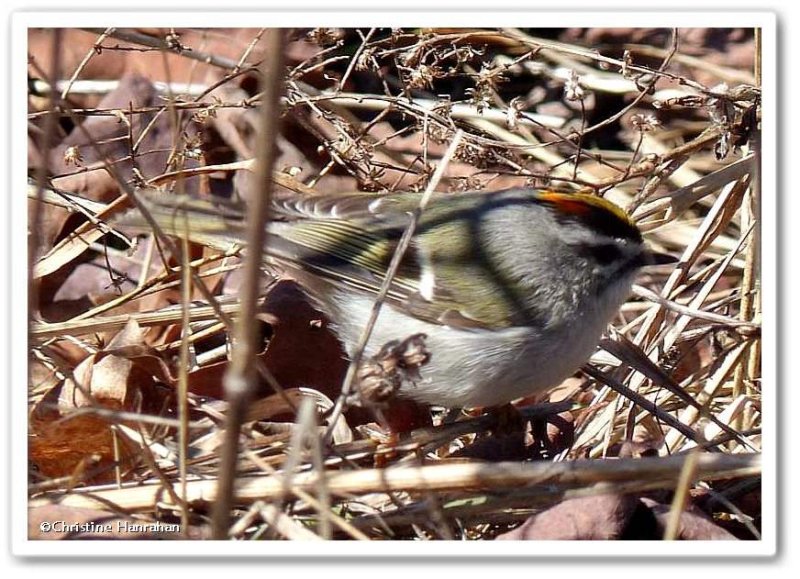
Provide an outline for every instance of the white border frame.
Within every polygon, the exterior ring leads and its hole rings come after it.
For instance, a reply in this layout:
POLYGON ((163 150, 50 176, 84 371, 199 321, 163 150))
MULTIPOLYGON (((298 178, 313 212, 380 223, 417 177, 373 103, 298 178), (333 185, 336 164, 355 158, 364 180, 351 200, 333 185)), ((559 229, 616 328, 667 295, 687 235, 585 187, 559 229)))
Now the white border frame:
POLYGON ((770 556, 776 554, 778 522, 776 518, 777 326, 777 287, 776 240, 777 218, 776 137, 777 87, 776 16, 765 12, 546 12, 514 10, 506 12, 466 11, 399 12, 391 11, 349 11, 281 12, 255 11, 243 12, 18 12, 12 15, 11 28, 11 211, 11 327, 10 358, 12 367, 11 398, 12 456, 11 533, 13 554, 31 557, 203 556, 312 557, 396 557, 401 556, 464 557, 499 556, 503 558, 558 557, 624 557, 639 558, 655 556, 732 557, 770 556), (119 23, 127 27, 205 27, 310 26, 352 27, 363 26, 475 26, 518 26, 525 21, 536 27, 617 27, 623 20, 626 26, 693 27, 761 27, 763 31, 762 53, 763 73, 762 205, 763 369, 763 447, 769 450, 763 454, 763 537, 761 541, 723 542, 580 542, 564 541, 424 542, 402 541, 361 543, 353 541, 313 543, 276 542, 118 541, 30 541, 27 537, 27 394, 27 343, 23 338, 27 324, 26 201, 26 149, 22 144, 26 134, 27 30, 32 27, 105 27, 119 23))

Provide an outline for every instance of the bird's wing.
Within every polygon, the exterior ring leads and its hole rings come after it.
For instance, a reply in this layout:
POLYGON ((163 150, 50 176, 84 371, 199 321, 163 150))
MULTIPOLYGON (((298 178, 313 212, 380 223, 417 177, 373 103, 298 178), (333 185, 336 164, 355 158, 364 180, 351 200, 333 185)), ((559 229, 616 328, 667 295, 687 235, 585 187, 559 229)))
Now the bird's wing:
MULTIPOLYGON (((343 284, 370 295, 378 294, 401 237, 411 220, 412 213, 419 203, 420 195, 415 193, 382 195, 355 193, 340 195, 294 196, 275 200, 266 251, 274 259, 293 270, 312 274, 331 284, 343 284)), ((503 310, 487 310, 485 305, 497 302, 496 296, 482 294, 474 288, 492 288, 491 280, 484 280, 485 270, 470 259, 459 262, 456 251, 449 252, 448 247, 462 244, 456 237, 464 233, 459 230, 448 231, 434 252, 422 242, 430 226, 447 220, 454 211, 466 210, 473 205, 462 195, 435 200, 423 214, 418 226, 419 237, 410 244, 389 286, 386 301, 394 307, 431 323, 468 328, 493 328, 511 326, 513 321, 502 315, 503 310), (456 281, 469 277, 473 284, 467 291, 456 281)), ((223 201, 212 201, 185 196, 148 192, 140 196, 148 211, 165 232, 222 250, 245 245, 245 207, 223 201)), ((150 231, 147 222, 139 212, 132 210, 116 221, 118 225, 138 231, 150 231)))

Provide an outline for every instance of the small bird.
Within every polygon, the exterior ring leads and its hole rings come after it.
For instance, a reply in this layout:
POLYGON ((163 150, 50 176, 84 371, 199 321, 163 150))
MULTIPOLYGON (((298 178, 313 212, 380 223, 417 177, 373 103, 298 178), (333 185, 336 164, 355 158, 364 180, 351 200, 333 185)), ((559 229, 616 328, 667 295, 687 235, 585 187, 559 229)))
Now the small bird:
MULTIPOLYGON (((517 188, 491 193, 434 194, 421 216, 410 245, 392 282, 364 354, 371 356, 385 344, 423 333, 430 358, 420 369, 416 380, 402 385, 397 395, 427 404, 449 407, 495 406, 554 387, 577 370, 594 351, 605 328, 629 294, 638 269, 655 261, 638 228, 619 207, 599 196, 517 188)), ((298 196, 277 200, 268 228, 267 257, 297 279, 314 302, 331 319, 333 329, 351 356, 360 338, 397 245, 420 199, 420 194, 358 194, 298 196)), ((150 193, 142 197, 153 217, 171 235, 186 235, 193 241, 226 250, 244 241, 244 212, 231 205, 160 193, 150 193)), ((140 214, 129 211, 118 224, 143 230, 146 223, 140 214)))

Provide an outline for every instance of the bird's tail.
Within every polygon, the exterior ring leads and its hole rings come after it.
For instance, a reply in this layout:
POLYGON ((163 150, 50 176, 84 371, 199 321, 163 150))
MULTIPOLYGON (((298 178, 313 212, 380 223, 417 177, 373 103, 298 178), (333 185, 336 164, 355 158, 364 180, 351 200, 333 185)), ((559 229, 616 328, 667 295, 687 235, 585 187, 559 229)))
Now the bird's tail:
POLYGON ((166 194, 153 190, 136 193, 144 210, 133 209, 125 213, 115 220, 114 225, 125 231, 133 233, 149 233, 155 231, 152 222, 157 224, 164 234, 179 237, 217 249, 227 251, 244 243, 245 235, 245 215, 243 207, 229 202, 204 200, 184 195, 166 194))

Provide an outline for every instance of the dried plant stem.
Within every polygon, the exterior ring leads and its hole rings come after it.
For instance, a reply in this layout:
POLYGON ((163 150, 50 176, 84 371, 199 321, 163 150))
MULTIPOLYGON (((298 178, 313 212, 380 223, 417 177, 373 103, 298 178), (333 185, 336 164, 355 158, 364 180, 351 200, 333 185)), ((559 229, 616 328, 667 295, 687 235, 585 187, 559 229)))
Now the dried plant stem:
MULTIPOLYGON (((350 522, 330 511, 330 505, 324 505, 312 495, 292 485, 289 490, 295 496, 319 512, 327 508, 327 514, 330 522, 353 539, 364 541, 369 540, 369 537, 353 526, 350 522)), ((251 450, 247 450, 245 453, 248 459, 254 463, 259 468, 269 474, 275 475, 276 471, 272 466, 251 450)))
MULTIPOLYGON (((690 455, 675 455, 668 457, 610 460, 586 460, 558 462, 441 463, 431 465, 330 472, 326 474, 329 492, 336 496, 346 496, 351 493, 382 493, 394 491, 473 491, 488 490, 494 492, 540 486, 570 488, 580 488, 602 482, 639 484, 647 488, 674 488, 690 455)), ((120 489, 89 489, 58 497, 59 505, 95 509, 100 501, 114 504, 129 511, 149 510, 156 501, 168 502, 177 498, 173 493, 165 496, 162 485, 150 484, 120 489)), ((698 454, 695 475, 696 479, 711 480, 757 476, 761 474, 761 453, 719 454, 721 453, 698 454)), ((273 500, 285 494, 283 476, 267 476, 239 478, 236 485, 237 497, 241 501, 273 500)), ((215 480, 196 480, 189 483, 189 500, 216 501, 217 486, 215 480)), ((292 491, 315 492, 319 486, 318 472, 296 473, 292 480, 292 491)), ((45 498, 31 500, 31 507, 50 504, 51 499, 45 498)))
POLYGON ((242 68, 246 65, 247 60, 257 44, 261 39, 266 30, 265 28, 260 28, 245 50, 242 54, 234 69, 230 74, 235 74, 239 73, 242 68))
POLYGON ((377 29, 372 27, 363 39, 361 44, 354 54, 351 58, 347 69, 338 84, 339 90, 343 89, 347 81, 355 67, 368 42, 377 29))
MULTIPOLYGON (((637 95, 618 112, 589 127, 582 129, 581 136, 583 137, 615 122, 627 112, 635 107, 646 97, 661 75, 670 76, 666 69, 678 49, 678 36, 677 29, 673 29, 669 48, 663 58, 657 70, 652 70, 631 66, 630 69, 639 72, 653 75, 653 77, 637 95)), ((504 30, 510 37, 514 38, 527 46, 542 47, 555 46, 555 43, 544 43, 518 30, 512 29, 504 30)), ((576 53, 601 62, 621 64, 621 62, 601 56, 597 53, 590 53, 582 49, 576 53)), ((568 45, 561 44, 558 49, 567 53, 574 52, 568 45)))
MULTIPOLYGON (((37 342, 67 334, 75 336, 91 334, 104 331, 121 330, 130 320, 134 320, 141 326, 152 326, 179 322, 182 315, 179 309, 166 311, 146 312, 108 316, 98 316, 88 319, 79 319, 56 323, 36 323, 31 325, 31 335, 33 340, 37 342)), ((214 306, 191 306, 192 321, 203 321, 220 319, 220 312, 225 319, 229 318, 229 314, 237 312, 239 308, 238 304, 218 304, 214 306)))
POLYGON ((85 28, 86 31, 98 34, 106 34, 114 38, 128 42, 172 53, 210 65, 231 70, 236 70, 244 64, 231 59, 208 53, 197 51, 181 51, 170 47, 164 39, 141 33, 131 29, 112 29, 109 33, 105 29, 93 28, 85 28))
POLYGON ((248 225, 248 250, 243 269, 243 282, 241 288, 241 310, 235 326, 235 341, 231 363, 224 380, 226 398, 229 404, 219 470, 218 489, 212 519, 212 536, 216 539, 226 539, 230 522, 230 513, 233 503, 240 429, 245 417, 248 403, 256 388, 257 374, 254 362, 257 346, 259 325, 255 323, 264 244, 272 189, 272 174, 276 151, 276 139, 280 122, 280 98, 283 87, 283 66, 284 34, 281 29, 270 29, 265 36, 265 49, 266 57, 262 64, 263 95, 261 102, 261 129, 257 144, 257 181, 261 188, 260 194, 255 196, 251 204, 248 225))
POLYGON ((95 42, 92 47, 87 53, 70 78, 64 87, 61 93, 61 99, 65 101, 73 85, 82 71, 85 69, 92 57, 93 57, 100 53, 96 50, 113 30, 113 28, 109 28, 102 33, 95 42))
POLYGON ((700 455, 698 451, 693 451, 688 454, 681 470, 675 494, 672 503, 664 535, 664 540, 675 540, 679 535, 681 516, 690 498, 689 493, 690 487, 696 476, 697 465, 700 455))
MULTIPOLYGON (((741 282, 741 295, 740 320, 751 321, 756 317, 760 317, 761 306, 760 302, 761 294, 758 284, 760 266, 759 262, 761 228, 756 226, 752 237, 746 249, 745 264, 741 282)), ((756 130, 753 135, 751 144, 755 157, 751 187, 742 199, 742 230, 760 222, 760 208, 761 186, 760 176, 761 166, 761 146, 760 131, 756 130)), ((759 377, 760 355, 760 341, 755 339, 745 354, 743 363, 737 369, 734 378, 733 397, 756 394, 753 384, 753 379, 759 377)), ((755 32, 755 51, 754 70, 757 86, 761 87, 761 29, 757 28, 755 32)), ((734 426, 740 429, 744 426, 747 417, 739 415, 734 426)))
MULTIPOLYGON (((188 387, 188 375, 190 368, 190 316, 189 305, 191 301, 191 266, 189 262, 190 251, 188 237, 183 237, 182 242, 182 264, 181 297, 182 329, 179 353, 180 362, 177 393, 178 415, 180 426, 178 433, 180 490, 181 502, 181 526, 185 534, 189 530, 189 511, 186 501, 188 474, 189 428, 188 387)), ((188 232, 189 228, 186 215, 184 213, 184 228, 188 232)))
POLYGON ((699 444, 700 443, 699 436, 691 427, 684 424, 667 412, 664 411, 655 404, 633 390, 625 386, 621 381, 607 375, 588 364, 583 367, 583 371, 588 375, 609 387, 622 396, 630 400, 661 420, 676 430, 680 432, 689 439, 699 444))

